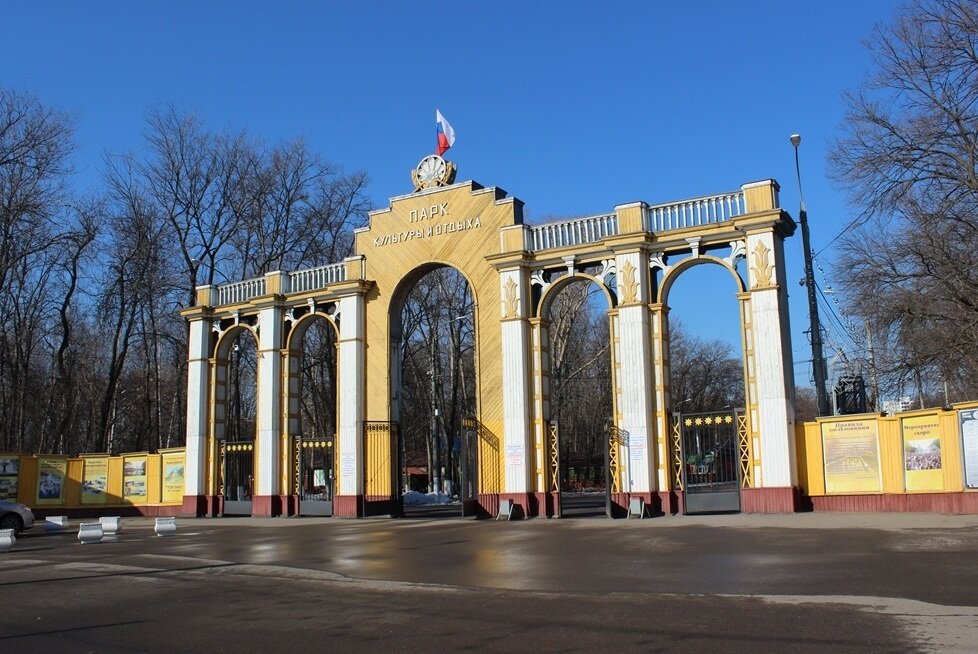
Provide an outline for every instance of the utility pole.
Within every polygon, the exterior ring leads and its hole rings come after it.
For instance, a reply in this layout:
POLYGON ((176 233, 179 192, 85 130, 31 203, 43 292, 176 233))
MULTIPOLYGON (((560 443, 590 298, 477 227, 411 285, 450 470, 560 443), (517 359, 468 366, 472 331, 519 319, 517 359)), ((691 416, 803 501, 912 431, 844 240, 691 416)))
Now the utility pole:
POLYGON ((881 411, 879 395, 879 379, 875 359, 875 355, 871 330, 868 322, 864 323, 867 341, 868 355, 871 377, 871 391, 873 400, 872 407, 874 411, 881 411))
POLYGON ((798 147, 801 140, 800 134, 792 134, 790 140, 795 152, 795 163, 799 192, 800 207, 799 216, 804 250, 805 280, 808 296, 813 373, 816 395, 819 416, 829 415, 830 411, 826 386, 826 369, 823 351, 820 321, 818 314, 816 291, 813 270, 813 260, 807 216, 803 196, 800 174, 798 147))

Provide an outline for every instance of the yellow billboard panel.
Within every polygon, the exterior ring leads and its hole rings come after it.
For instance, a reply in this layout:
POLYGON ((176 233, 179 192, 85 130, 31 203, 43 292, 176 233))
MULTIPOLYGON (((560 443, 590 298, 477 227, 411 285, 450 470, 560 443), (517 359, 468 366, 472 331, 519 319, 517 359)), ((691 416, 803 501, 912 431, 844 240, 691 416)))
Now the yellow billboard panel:
POLYGON ((123 498, 126 503, 143 503, 147 501, 147 456, 134 456, 132 457, 125 457, 123 463, 123 498))
POLYGON ((903 440, 905 481, 907 491, 939 491, 944 489, 943 468, 942 458, 940 424, 938 414, 905 418, 901 420, 903 440))
POLYGON ((182 503, 184 491, 185 459, 183 452, 182 453, 166 454, 162 456, 162 501, 165 503, 182 503))
POLYGON ((861 493, 882 492, 880 456, 877 423, 876 419, 864 419, 821 423, 825 485, 826 493, 861 493))
POLYGON ((19 459, 19 455, 11 455, 7 456, 0 456, 0 499, 7 499, 16 500, 18 495, 19 459))
POLYGON ((108 456, 104 457, 84 457, 83 462, 83 475, 81 491, 81 503, 85 505, 102 504, 107 503, 108 477, 108 456))
POLYGON ((38 462, 37 504, 43 505, 64 504, 64 499, 67 462, 65 458, 40 458, 38 462))

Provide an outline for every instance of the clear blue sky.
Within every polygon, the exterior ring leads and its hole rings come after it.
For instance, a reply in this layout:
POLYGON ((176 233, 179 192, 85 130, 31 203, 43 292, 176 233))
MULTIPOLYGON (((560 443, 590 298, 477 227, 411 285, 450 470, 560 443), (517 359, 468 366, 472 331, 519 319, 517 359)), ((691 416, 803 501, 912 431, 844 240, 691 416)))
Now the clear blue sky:
MULTIPOLYGON (((437 106, 456 128, 457 142, 447 156, 459 166, 459 177, 502 188, 525 202, 528 222, 611 211, 616 204, 639 200, 655 203, 737 189, 742 183, 773 177, 782 184, 781 203, 797 218, 798 197, 789 134, 802 133, 802 175, 816 253, 829 244, 853 215, 842 192, 828 179, 825 155, 844 117, 841 92, 854 88, 871 68, 871 54, 862 44, 875 23, 890 21, 900 3, 884 0, 724 2, 461 2, 6 2, 0 46, 0 84, 35 92, 43 102, 72 112, 77 120, 79 188, 95 185, 102 154, 139 148, 146 109, 165 104, 196 111, 209 128, 245 129, 270 141, 303 136, 315 151, 346 169, 367 171, 375 207, 386 207, 388 197, 411 192, 410 169, 434 147, 434 111, 437 106)), ((738 341, 734 300, 699 284, 692 276, 674 310, 698 335, 738 341)), ((798 383, 808 384, 807 313, 799 235, 788 241, 792 327, 798 383)), ((831 247, 818 259, 831 272, 831 247)))

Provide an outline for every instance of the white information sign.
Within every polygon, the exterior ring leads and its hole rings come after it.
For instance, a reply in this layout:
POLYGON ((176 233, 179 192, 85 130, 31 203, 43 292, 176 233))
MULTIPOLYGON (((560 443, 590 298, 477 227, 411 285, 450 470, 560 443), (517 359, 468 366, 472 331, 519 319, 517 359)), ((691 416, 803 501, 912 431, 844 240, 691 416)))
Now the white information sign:
POLYGON ((344 477, 352 477, 355 473, 355 455, 352 453, 344 453, 341 457, 341 475, 344 477))
POLYGON ((978 488, 978 410, 959 411, 959 420, 964 464, 965 484, 969 488, 978 488))
POLYGON ((522 445, 508 445, 506 448, 506 459, 507 465, 516 466, 522 466, 524 462, 524 453, 522 445))

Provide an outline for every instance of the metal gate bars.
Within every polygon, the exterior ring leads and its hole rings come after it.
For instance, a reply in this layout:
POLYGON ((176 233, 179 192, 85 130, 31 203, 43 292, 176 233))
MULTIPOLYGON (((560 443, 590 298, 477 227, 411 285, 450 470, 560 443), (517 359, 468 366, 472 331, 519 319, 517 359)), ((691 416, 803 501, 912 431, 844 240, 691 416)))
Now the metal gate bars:
POLYGON ((742 451, 740 434, 742 422, 737 411, 729 410, 677 415, 674 434, 679 446, 679 473, 677 480, 685 494, 684 509, 686 513, 740 511, 740 493, 742 469, 742 451))
POLYGON ((361 516, 389 514, 393 516, 401 516, 403 512, 402 484, 400 477, 403 464, 398 422, 367 421, 363 423, 363 454, 364 486, 362 494, 361 516))

